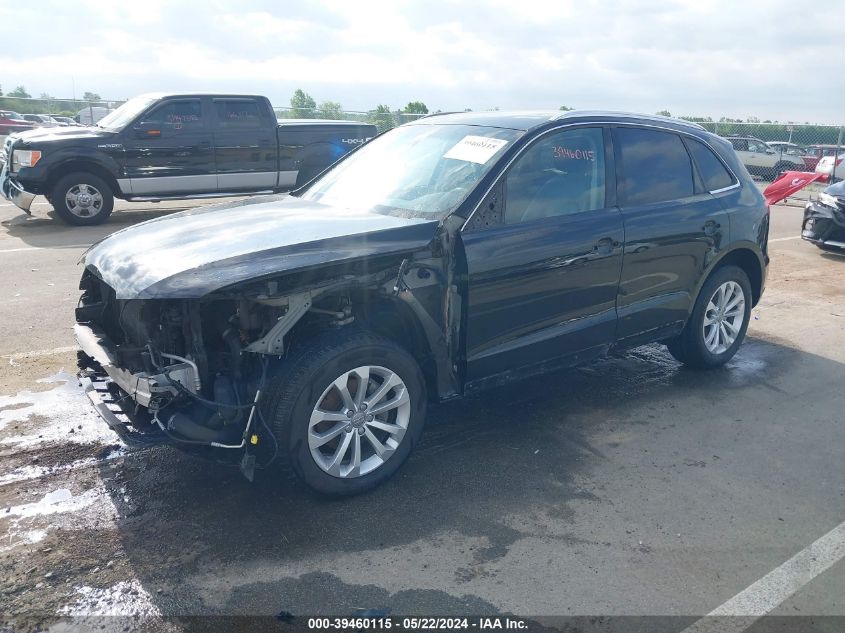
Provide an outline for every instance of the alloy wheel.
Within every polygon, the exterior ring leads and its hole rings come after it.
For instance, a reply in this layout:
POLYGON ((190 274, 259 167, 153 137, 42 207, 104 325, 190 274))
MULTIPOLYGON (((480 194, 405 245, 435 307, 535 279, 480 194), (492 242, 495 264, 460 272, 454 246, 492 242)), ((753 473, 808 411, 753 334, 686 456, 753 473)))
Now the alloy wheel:
POLYGON ((721 354, 727 351, 735 342, 742 328, 745 317, 745 296, 742 287, 734 281, 728 281, 718 286, 707 305, 703 321, 703 335, 706 348, 713 354, 721 354))
POLYGON ((101 212, 103 207, 103 194, 96 188, 87 184, 78 184, 70 188, 65 195, 65 201, 67 208, 73 215, 83 218, 89 218, 95 216, 101 212))
POLYGON ((384 464, 401 444, 407 430, 411 413, 411 401, 407 386, 395 372, 380 366, 361 366, 339 376, 324 390, 312 411, 308 429, 308 441, 312 458, 323 471, 338 478, 356 478, 372 472, 384 464))

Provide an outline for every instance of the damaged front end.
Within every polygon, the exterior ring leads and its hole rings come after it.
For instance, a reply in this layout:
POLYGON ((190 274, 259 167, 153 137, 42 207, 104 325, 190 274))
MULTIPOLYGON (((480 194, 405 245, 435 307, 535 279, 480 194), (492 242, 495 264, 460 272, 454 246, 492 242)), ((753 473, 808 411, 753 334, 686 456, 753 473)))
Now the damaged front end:
POLYGON ((198 298, 122 298, 89 267, 80 282, 82 294, 76 313, 75 333, 80 347, 80 381, 98 414, 130 446, 147 446, 166 443, 239 465, 250 480, 256 467, 273 461, 278 446, 266 400, 261 398, 271 377, 283 364, 291 346, 329 329, 343 328, 359 321, 365 327, 398 327, 392 312, 383 310, 392 303, 405 305, 408 313, 421 322, 421 364, 430 364, 439 395, 455 395, 457 379, 449 362, 448 335, 442 325, 442 306, 447 294, 449 272, 441 267, 444 259, 427 248, 415 253, 396 254, 372 269, 368 263, 293 275, 285 274, 221 288, 198 298))
POLYGON ((807 204, 802 225, 801 237, 825 250, 845 250, 845 187, 840 183, 827 188, 818 198, 807 204))
MULTIPOLYGON (((252 476, 260 438, 270 436, 258 406, 267 375, 269 354, 281 355, 285 349, 284 336, 312 305, 318 289, 284 298, 258 295, 251 297, 217 297, 211 300, 191 299, 117 299, 113 290, 88 270, 80 283, 83 294, 76 312, 75 332, 80 348, 80 381, 97 412, 127 445, 142 446, 165 443, 202 450, 254 448, 236 452, 248 477, 252 476)), ((342 306, 334 306, 334 314, 347 315, 342 306)))

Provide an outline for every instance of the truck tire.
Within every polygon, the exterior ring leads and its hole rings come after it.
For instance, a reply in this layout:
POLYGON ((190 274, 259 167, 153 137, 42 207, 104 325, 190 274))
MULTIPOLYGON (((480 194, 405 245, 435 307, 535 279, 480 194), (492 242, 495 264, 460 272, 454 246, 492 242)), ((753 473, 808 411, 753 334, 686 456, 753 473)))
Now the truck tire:
POLYGON ((779 162, 774 167, 770 176, 773 181, 778 179, 782 173, 792 170, 796 170, 798 168, 796 166, 790 163, 786 162, 779 162))
POLYGON ((276 438, 280 454, 304 483, 318 493, 333 496, 347 496, 361 493, 376 487, 394 474, 409 455, 421 435, 426 411, 426 391, 424 378, 417 362, 406 350, 390 340, 360 329, 345 328, 318 336, 292 351, 266 389, 267 399, 262 411, 276 438))
POLYGON ((101 178, 89 172, 73 172, 62 177, 54 186, 49 199, 60 218, 70 224, 80 226, 96 225, 105 221, 113 211, 114 199, 110 186, 101 178))
POLYGON ((739 267, 730 265, 716 269, 702 287, 692 313, 680 335, 666 344, 670 353, 679 361, 690 367, 698 369, 710 369, 723 366, 735 355, 744 338, 749 323, 752 300, 751 286, 747 274, 739 267))

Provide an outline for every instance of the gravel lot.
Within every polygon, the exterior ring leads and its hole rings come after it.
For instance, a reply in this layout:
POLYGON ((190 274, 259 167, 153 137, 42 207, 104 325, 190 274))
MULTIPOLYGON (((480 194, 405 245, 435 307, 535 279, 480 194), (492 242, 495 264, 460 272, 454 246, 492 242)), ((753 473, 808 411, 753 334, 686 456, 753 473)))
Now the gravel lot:
MULTIPOLYGON (((761 609, 777 615, 845 616, 845 472, 843 468, 845 355, 845 258, 824 253, 798 239, 802 210, 791 206, 773 207, 768 287, 754 311, 747 342, 726 369, 703 374, 683 369, 659 346, 649 346, 575 370, 540 378, 430 410, 423 442, 397 477, 371 494, 343 501, 316 499, 290 476, 247 483, 236 470, 218 467, 165 447, 127 454, 90 410, 74 379, 73 317, 80 269, 76 264, 85 246, 118 229, 192 203, 119 204, 110 222, 103 227, 71 228, 47 217, 48 205, 40 198, 29 221, 4 200, 0 206, 1 317, 4 333, 0 345, 0 583, 0 631, 5 620, 22 631, 45 624, 136 630, 236 626, 216 620, 159 620, 157 616, 316 614, 354 615, 357 609, 389 609, 395 614, 519 614, 553 625, 541 616, 672 616, 661 625, 676 632, 739 595, 723 612, 745 616, 761 609), (83 619, 106 614, 141 617, 83 619)), ((821 618, 802 630, 835 631, 845 622, 821 618)))

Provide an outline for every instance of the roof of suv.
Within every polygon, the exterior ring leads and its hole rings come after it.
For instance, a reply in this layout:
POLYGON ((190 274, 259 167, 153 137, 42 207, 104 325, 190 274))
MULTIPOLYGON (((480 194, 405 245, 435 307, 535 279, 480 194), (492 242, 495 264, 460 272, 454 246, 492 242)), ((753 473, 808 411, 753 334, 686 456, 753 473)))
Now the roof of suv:
POLYGON ((622 121, 658 124, 703 131, 703 127, 696 123, 663 116, 601 110, 583 110, 561 111, 551 110, 547 111, 501 111, 446 113, 429 115, 411 123, 429 124, 434 123, 474 125, 507 128, 527 131, 552 121, 565 120, 574 122, 582 120, 609 122, 622 121))

